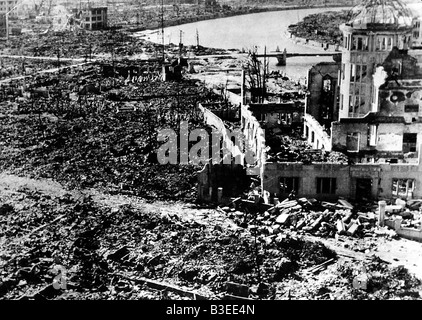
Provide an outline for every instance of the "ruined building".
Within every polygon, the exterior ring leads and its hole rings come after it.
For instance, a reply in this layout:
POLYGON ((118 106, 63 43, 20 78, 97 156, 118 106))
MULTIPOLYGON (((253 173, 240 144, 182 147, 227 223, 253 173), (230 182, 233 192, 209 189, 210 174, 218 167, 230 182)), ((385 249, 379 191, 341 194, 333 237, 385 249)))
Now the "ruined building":
POLYGON ((301 195, 327 199, 341 196, 355 199, 370 198, 413 198, 422 196, 422 165, 420 147, 422 140, 422 58, 418 43, 420 39, 420 17, 415 17, 400 1, 380 0, 370 0, 363 3, 358 9, 353 19, 340 27, 344 39, 341 62, 323 63, 314 66, 309 72, 308 83, 309 95, 307 101, 304 129, 304 135, 313 148, 329 151, 340 151, 348 155, 350 160, 349 164, 329 163, 314 163, 310 164, 287 162, 265 163, 261 171, 263 190, 282 196, 287 192, 281 186, 288 186, 301 195))
MULTIPOLYGON (((255 166, 249 164, 249 173, 260 177, 263 197, 285 199, 292 190, 300 197, 333 200, 341 197, 359 200, 366 199, 422 198, 422 153, 420 149, 422 138, 422 50, 416 45, 419 34, 414 30, 421 26, 417 23, 420 18, 414 17, 400 1, 384 0, 367 0, 356 12, 352 20, 341 26, 344 38, 341 61, 318 64, 309 71, 308 86, 309 94, 303 119, 303 138, 314 148, 335 155, 340 151, 349 157, 344 162, 328 157, 323 161, 272 158, 268 132, 278 128, 274 117, 287 112, 286 106, 277 106, 277 110, 270 104, 254 104, 245 102, 245 95, 242 91, 241 120, 241 129, 256 157, 255 166)), ((228 137, 225 144, 231 144, 228 137)))
MULTIPOLYGON (((380 0, 370 0, 365 2, 355 11, 359 13, 350 21, 340 27, 343 33, 342 64, 330 63, 317 65, 309 71, 309 96, 306 111, 304 133, 308 141, 313 147, 345 152, 357 165, 335 168, 331 165, 326 178, 317 178, 316 190, 309 184, 307 188, 309 193, 325 190, 331 195, 347 195, 353 198, 358 198, 364 194, 374 197, 386 197, 397 196, 407 198, 422 194, 420 147, 422 140, 422 78, 420 40, 420 17, 413 17, 412 13, 400 1, 380 0)), ((294 175, 295 167, 279 167, 277 170, 287 170, 294 175)))
POLYGON ((80 22, 81 28, 88 30, 99 30, 103 29, 107 27, 107 23, 108 17, 107 18, 108 7, 94 7, 88 6, 82 9, 73 9, 72 11, 74 15, 76 20, 80 22))
MULTIPOLYGON (((340 84, 340 105, 338 121, 332 124, 332 149, 347 152, 359 162, 375 162, 379 159, 396 162, 400 160, 405 162, 407 152, 418 152, 417 140, 422 141, 421 125, 419 117, 419 96, 422 91, 422 86, 418 79, 422 81, 422 74, 417 65, 417 59, 410 55, 409 49, 411 44, 412 24, 413 18, 409 10, 398 1, 369 1, 357 16, 348 23, 341 26, 344 38, 340 84)), ((417 155, 408 155, 412 157, 417 155)))
POLYGON ((412 48, 416 49, 417 48, 421 49, 422 47, 422 17, 418 17, 413 20, 412 37, 412 48))
POLYGON ((17 17, 17 10, 16 10, 18 2, 17 0, 0 0, 0 38, 7 38, 9 30, 8 26, 9 24, 9 19, 12 18, 12 19, 17 17))
POLYGON ((8 23, 7 16, 4 14, 0 14, 0 38, 7 38, 8 28, 8 23))
POLYGON ((17 6, 18 2, 17 0, 0 0, 0 14, 4 14, 8 13, 9 15, 9 17, 16 17, 17 15, 17 11, 12 9, 14 9, 17 6))

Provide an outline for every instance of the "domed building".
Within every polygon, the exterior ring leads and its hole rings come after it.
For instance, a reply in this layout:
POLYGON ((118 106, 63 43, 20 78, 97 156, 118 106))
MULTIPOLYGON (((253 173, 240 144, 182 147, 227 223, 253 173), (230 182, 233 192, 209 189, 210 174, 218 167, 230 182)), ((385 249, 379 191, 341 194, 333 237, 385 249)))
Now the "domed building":
POLYGON ((402 50, 408 49, 411 42, 413 16, 410 10, 398 0, 369 0, 352 10, 357 13, 348 23, 342 25, 340 29, 343 33, 342 74, 340 92, 340 118, 348 118, 361 117, 374 110, 372 106, 373 100, 372 76, 375 66, 383 63, 391 51, 395 47, 402 50))
POLYGON ((354 8, 353 10, 356 14, 352 20, 347 24, 356 29, 369 29, 378 28, 382 29, 389 28, 409 28, 412 24, 413 15, 408 7, 399 1, 385 0, 370 0, 354 8))
MULTIPOLYGON (((340 151, 347 155, 347 162, 340 163, 337 159, 324 162, 264 162, 261 171, 262 190, 269 194, 276 193, 283 194, 281 184, 294 186, 298 195, 308 198, 336 200, 340 197, 366 201, 370 199, 422 199, 422 50, 413 47, 415 33, 419 27, 412 14, 402 2, 390 0, 368 0, 353 10, 352 18, 341 26, 344 40, 341 61, 319 63, 308 72, 308 96, 305 111, 303 136, 313 149, 323 149, 327 151, 340 151)), ((422 240, 422 234, 420 230, 410 232, 408 228, 403 230, 395 225, 396 232, 408 238, 422 240)), ((255 137, 253 141, 260 141, 265 147, 265 141, 255 137)))
POLYGON ((340 27, 344 38, 340 76, 338 121, 331 124, 331 142, 332 150, 343 151, 353 158, 355 162, 366 163, 417 163, 422 139, 422 71, 420 67, 422 60, 415 50, 411 50, 415 19, 411 11, 398 0, 368 0, 356 9, 356 13, 350 21, 340 27))
MULTIPOLYGON (((325 81, 332 83, 335 79, 336 85, 328 90, 334 97, 329 111, 333 119, 327 127, 324 117, 318 116, 325 107, 321 99, 315 99, 307 105, 304 127, 304 135, 314 148, 318 148, 318 141, 324 141, 325 150, 340 151, 348 155, 350 163, 349 168, 332 169, 326 176, 338 182, 335 194, 346 194, 357 199, 363 196, 412 198, 415 194, 422 194, 422 153, 422 50, 414 47, 415 37, 420 26, 416 21, 420 21, 400 0, 368 0, 352 10, 352 19, 339 27, 343 34, 342 58, 340 65, 333 63, 326 65, 319 64, 308 79, 308 88, 323 92, 325 81), (317 73, 323 75, 322 80, 312 75, 317 73), (336 67, 340 70, 335 74, 336 67)), ((325 176, 325 171, 315 169, 317 177, 325 176)))

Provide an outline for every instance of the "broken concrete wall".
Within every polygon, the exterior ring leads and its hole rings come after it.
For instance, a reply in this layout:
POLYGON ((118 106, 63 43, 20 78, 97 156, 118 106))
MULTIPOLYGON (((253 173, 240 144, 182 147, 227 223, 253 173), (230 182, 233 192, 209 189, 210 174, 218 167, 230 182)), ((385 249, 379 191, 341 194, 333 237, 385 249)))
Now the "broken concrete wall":
POLYGON ((222 193, 223 199, 219 199, 223 202, 225 202, 231 197, 239 196, 248 185, 249 183, 249 178, 246 174, 246 170, 242 165, 238 165, 233 163, 229 164, 213 164, 210 160, 197 175, 198 182, 197 189, 198 190, 197 197, 199 201, 209 201, 218 202, 218 198, 219 188, 222 188, 222 193))
POLYGON ((213 92, 218 95, 223 95, 228 101, 229 102, 234 105, 240 105, 242 102, 242 98, 240 94, 241 93, 237 93, 237 90, 233 89, 231 90, 227 88, 223 88, 225 89, 213 89, 213 92))
POLYGON ((378 124, 378 135, 376 149, 382 151, 402 151, 403 147, 403 132, 404 126, 401 124, 378 124))
POLYGON ((414 199, 422 197, 422 170, 421 159, 419 159, 419 165, 395 164, 383 164, 379 165, 380 170, 379 185, 379 197, 390 197, 395 195, 392 192, 393 184, 393 180, 398 179, 406 180, 408 179, 414 181, 414 190, 407 198, 411 196, 414 199))
POLYGON ((299 103, 289 102, 291 103, 276 103, 254 104, 249 104, 249 109, 257 120, 264 121, 267 128, 271 128, 283 126, 301 125, 304 111, 303 105, 302 107, 299 103))
POLYGON ((393 193, 393 180, 401 179, 404 180, 412 180, 414 184, 413 192, 408 194, 409 197, 418 198, 422 198, 422 162, 419 158, 419 165, 407 164, 364 164, 348 165, 324 163, 320 164, 305 165, 300 163, 266 163, 263 178, 263 188, 271 194, 275 194, 281 198, 287 197, 287 194, 281 192, 280 183, 280 178, 298 178, 298 196, 309 197, 313 197, 319 199, 335 199, 339 197, 356 199, 356 187, 359 179, 366 179, 370 180, 370 187, 367 191, 368 197, 377 198, 388 198, 399 197, 399 195, 393 193), (320 178, 331 178, 335 179, 335 184, 328 194, 321 192, 321 187, 316 186, 318 183, 332 183, 327 180, 322 182, 320 178))
POLYGON ((390 116, 404 116, 406 123, 412 123, 418 121, 418 117, 422 117, 422 80, 414 80, 410 81, 399 81, 400 87, 393 81, 385 88, 379 89, 379 111, 381 115, 390 116))
POLYGON ((337 122, 332 123, 332 135, 331 137, 333 150, 341 151, 345 152, 348 151, 347 139, 347 135, 351 133, 359 133, 360 137, 359 138, 359 150, 371 150, 375 148, 369 148, 367 144, 368 138, 368 123, 347 123, 345 124, 337 122))
POLYGON ((403 121, 394 123, 382 123, 377 121, 376 117, 363 121, 349 121, 343 120, 339 122, 333 122, 332 127, 332 145, 334 150, 345 152, 360 152, 362 157, 393 158, 407 159, 406 162, 417 162, 417 156, 420 151, 419 146, 422 139, 422 123, 418 122, 408 124, 403 121), (404 134, 416 134, 415 150, 410 150, 410 148, 404 146, 404 134), (358 141, 358 149, 352 149, 350 141, 353 134, 358 141), (371 125, 374 126, 375 133, 371 131, 371 125))
POLYGON ((385 220, 385 224, 389 227, 396 231, 397 234, 402 237, 407 239, 414 240, 420 242, 422 242, 422 229, 418 229, 403 227, 401 225, 402 219, 403 218, 399 217, 395 219, 389 219, 385 220))
POLYGON ((264 190, 269 192, 271 194, 275 194, 281 199, 285 198, 291 190, 286 190, 287 192, 282 193, 279 185, 281 177, 299 178, 298 192, 297 195, 301 197, 305 197, 321 199, 335 199, 340 196, 345 197, 350 197, 350 176, 349 167, 344 165, 327 163, 323 164, 319 164, 305 165, 297 163, 266 163, 263 182, 264 190), (334 187, 334 193, 318 193, 317 188, 318 178, 331 178, 336 179, 336 187, 334 187))
POLYGON ((336 107, 337 90, 338 76, 340 68, 340 63, 334 62, 324 62, 316 65, 311 68, 308 73, 308 88, 309 94, 306 101, 306 113, 311 115, 321 123, 323 123, 325 119, 332 121, 338 118, 338 110, 336 107), (324 81, 328 80, 331 82, 329 88, 324 88, 324 81))
POLYGON ((235 121, 239 121, 240 119, 240 109, 236 109, 225 108, 218 110, 211 110, 216 116, 223 120, 228 121, 234 122, 235 121))
POLYGON ((227 89, 226 91, 226 95, 229 101, 234 105, 241 105, 242 101, 242 96, 241 98, 240 92, 238 93, 234 90, 227 89))
MULTIPOLYGON (((226 149, 230 154, 234 161, 236 158, 236 163, 242 165, 244 164, 244 154, 242 150, 242 142, 240 138, 236 141, 235 137, 237 132, 233 132, 227 128, 222 120, 216 115, 212 111, 200 104, 199 105, 199 109, 203 114, 205 123, 215 128, 222 136, 222 147, 226 149)), ((240 128, 238 132, 239 136, 241 133, 240 128)))
POLYGON ((223 121, 236 122, 240 121, 240 105, 236 106, 233 106, 229 104, 218 102, 214 103, 205 103, 201 104, 202 107, 207 109, 209 110, 223 121))
POLYGON ((331 151, 332 147, 331 146, 331 140, 328 134, 315 118, 309 114, 305 114, 304 119, 304 132, 308 142, 314 149, 323 149, 327 151, 331 151))
POLYGON ((255 117, 249 107, 242 105, 241 108, 241 126, 245 139, 245 143, 248 149, 247 150, 252 152, 255 159, 255 165, 251 163, 246 163, 250 166, 255 168, 254 172, 250 172, 250 174, 257 175, 261 175, 263 171, 263 166, 265 162, 266 156, 266 147, 265 130, 261 128, 259 121, 255 117))
POLYGON ((0 38, 5 38, 7 37, 8 27, 8 19, 6 14, 2 13, 0 15, 0 38))

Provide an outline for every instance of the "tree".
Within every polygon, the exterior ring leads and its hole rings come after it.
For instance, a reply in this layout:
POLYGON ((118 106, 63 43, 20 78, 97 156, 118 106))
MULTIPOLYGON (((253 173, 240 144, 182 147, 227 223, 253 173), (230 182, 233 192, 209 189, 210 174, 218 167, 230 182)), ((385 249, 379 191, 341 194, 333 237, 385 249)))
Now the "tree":
POLYGON ((252 102, 262 103, 266 97, 266 88, 265 84, 268 72, 268 61, 266 55, 266 47, 264 53, 264 62, 262 62, 258 59, 257 50, 257 46, 253 50, 249 50, 249 54, 248 58, 246 62, 245 71, 246 80, 250 90, 252 98, 252 102))
POLYGON ((44 4, 44 0, 33 0, 35 14, 38 16, 39 15, 44 4))
POLYGON ((51 13, 52 8, 55 0, 46 0, 47 2, 46 4, 47 8, 47 15, 49 16, 51 13))

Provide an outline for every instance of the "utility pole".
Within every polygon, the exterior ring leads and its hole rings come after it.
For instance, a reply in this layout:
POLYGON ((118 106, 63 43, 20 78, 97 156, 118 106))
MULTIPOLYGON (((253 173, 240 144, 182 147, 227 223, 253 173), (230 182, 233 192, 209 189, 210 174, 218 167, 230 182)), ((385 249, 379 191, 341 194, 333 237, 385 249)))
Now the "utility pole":
POLYGON ((197 43, 197 47, 198 49, 200 45, 199 38, 199 33, 197 28, 196 31, 196 37, 197 43))
POLYGON ((164 34, 164 0, 161 0, 161 27, 162 45, 162 58, 164 64, 165 58, 165 51, 164 34))
POLYGON ((57 51, 57 63, 58 73, 60 73, 60 48, 58 48, 57 51))
POLYGON ((180 32, 179 48, 179 57, 183 56, 182 55, 183 43, 183 31, 181 30, 179 30, 180 32))
POLYGON ((9 36, 9 14, 13 11, 21 4, 19 0, 14 7, 7 12, 5 13, 6 33, 6 40, 8 44, 9 36))
POLYGON ((264 66, 263 75, 263 79, 262 98, 262 102, 263 104, 266 94, 265 95, 266 88, 266 79, 267 71, 267 54, 266 45, 264 48, 264 66))

